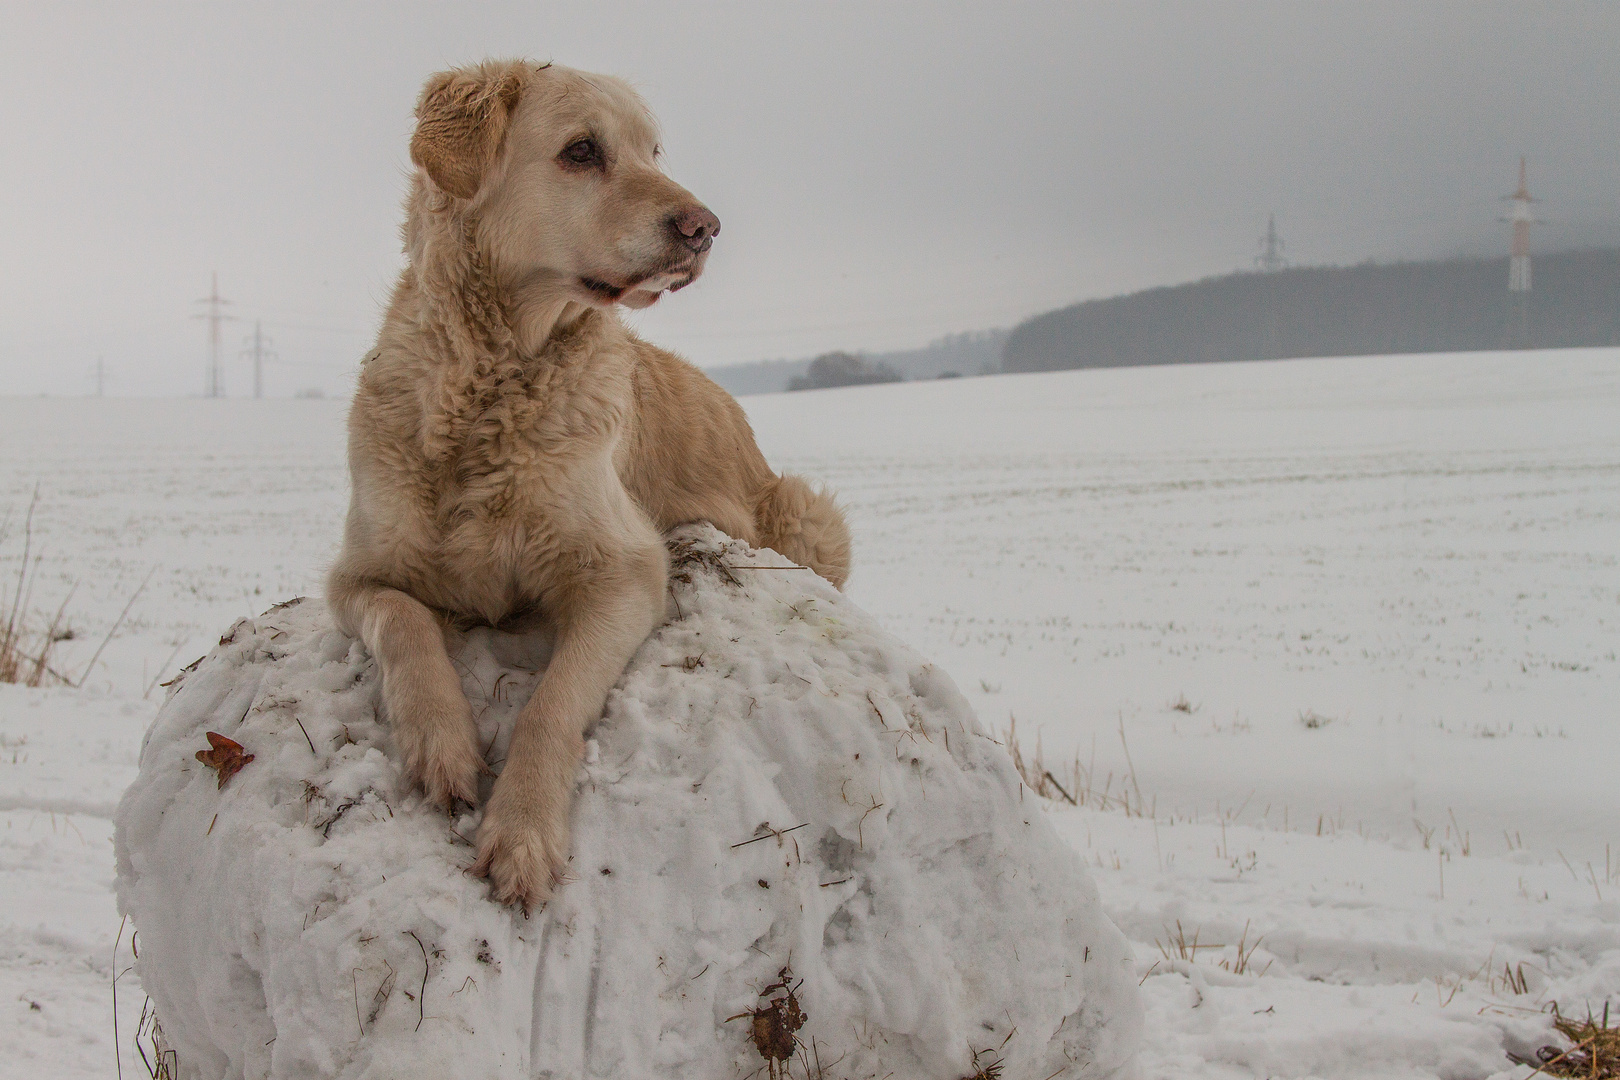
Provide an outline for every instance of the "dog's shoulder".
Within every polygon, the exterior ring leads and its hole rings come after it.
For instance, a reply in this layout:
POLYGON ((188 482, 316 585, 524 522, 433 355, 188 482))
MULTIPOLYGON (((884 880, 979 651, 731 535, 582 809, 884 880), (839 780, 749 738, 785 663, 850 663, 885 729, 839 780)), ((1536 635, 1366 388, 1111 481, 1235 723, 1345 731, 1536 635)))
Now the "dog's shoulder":
POLYGON ((638 410, 654 423, 664 420, 690 423, 717 414, 740 417, 743 413, 734 398, 699 368, 678 354, 651 344, 632 334, 626 336, 638 410))
POLYGON ((398 451, 420 444, 423 412, 418 391, 424 377, 424 366, 406 351, 380 344, 363 358, 357 377, 348 417, 351 454, 364 453, 381 441, 398 451))

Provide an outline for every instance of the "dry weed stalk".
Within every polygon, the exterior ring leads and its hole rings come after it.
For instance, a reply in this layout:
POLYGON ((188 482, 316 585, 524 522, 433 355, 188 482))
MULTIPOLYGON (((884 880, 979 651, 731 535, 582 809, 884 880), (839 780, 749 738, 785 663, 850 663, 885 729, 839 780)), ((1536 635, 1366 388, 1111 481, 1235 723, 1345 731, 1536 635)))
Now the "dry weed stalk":
MULTIPOLYGON (((24 520, 24 544, 15 584, 4 622, 0 627, 0 682, 35 687, 71 681, 51 667, 51 654, 57 644, 73 636, 62 622, 67 603, 73 594, 72 590, 42 631, 31 630, 32 616, 31 595, 38 576, 41 556, 32 551, 32 523, 38 500, 37 484, 24 520)), ((0 543, 7 538, 6 522, 0 522, 0 543)))
MULTIPOLYGON (((1026 787, 1041 797, 1075 806, 1104 810, 1121 810, 1128 816, 1151 817, 1153 809, 1141 795, 1132 766, 1122 777, 1110 772, 1097 784, 1094 759, 1090 765, 1082 763, 1077 751, 1071 762, 1059 767, 1063 776, 1056 775, 1045 761, 1039 733, 1033 755, 1027 755, 1017 735, 1016 716, 1010 716, 1009 725, 1002 733, 1002 741, 1026 787)), ((1129 763, 1129 753, 1122 725, 1119 733, 1129 763)))
POLYGON ((1225 949, 1225 944, 1201 944, 1199 940, 1202 928, 1196 928, 1192 940, 1188 941, 1181 923, 1177 920, 1174 934, 1165 926, 1167 942, 1161 942, 1155 937, 1155 943, 1166 961, 1181 960, 1194 963, 1198 949, 1225 949))
POLYGON ((1493 975, 1488 978, 1488 989, 1493 994, 1500 994, 1499 986, 1514 995, 1525 995, 1532 991, 1522 962, 1515 967, 1505 962, 1502 975, 1498 977, 1493 975))
POLYGON ((135 1040, 137 1049, 147 1070, 150 1080, 178 1080, 178 1065, 176 1052, 168 1046, 155 1010, 149 997, 143 1005, 135 1040))
POLYGON ((1246 938, 1251 924, 1246 920, 1244 929, 1237 945, 1235 958, 1220 960, 1221 967, 1237 975, 1252 974, 1263 976, 1272 964, 1268 959, 1265 967, 1256 972, 1252 970, 1252 961, 1255 953, 1264 939, 1264 935, 1258 936, 1253 943, 1248 943, 1246 938))
MULTIPOLYGON (((1172 964, 1177 961, 1196 962, 1198 950, 1225 950, 1228 946, 1221 943, 1204 943, 1200 942, 1201 928, 1196 928, 1190 941, 1178 919, 1173 934, 1169 927, 1165 927, 1166 941, 1154 940, 1164 960, 1172 964)), ((1246 938, 1251 925, 1246 921, 1240 940, 1235 947, 1236 955, 1218 961, 1218 967, 1237 975, 1263 976, 1269 969, 1271 961, 1257 971, 1253 967, 1254 955, 1264 938, 1263 934, 1252 943, 1246 938)))

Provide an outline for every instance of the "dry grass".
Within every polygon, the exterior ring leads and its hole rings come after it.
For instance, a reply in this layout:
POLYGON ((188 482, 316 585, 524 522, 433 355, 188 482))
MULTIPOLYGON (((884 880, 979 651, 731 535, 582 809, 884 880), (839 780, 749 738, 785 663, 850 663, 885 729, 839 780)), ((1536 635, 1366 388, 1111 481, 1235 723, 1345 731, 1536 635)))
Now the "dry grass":
POLYGON ((1237 945, 1235 957, 1221 960, 1219 964, 1223 968, 1237 975, 1249 974, 1263 976, 1272 964, 1268 959, 1264 968, 1257 971, 1253 970, 1252 962, 1256 951, 1264 939, 1264 935, 1259 936, 1251 943, 1246 939, 1251 925, 1246 920, 1243 932, 1237 945))
POLYGON ((1001 1059, 993 1058, 991 1051, 973 1051, 973 1064, 974 1072, 962 1080, 1000 1080, 1003 1072, 1003 1063, 1001 1059))
MULTIPOLYGON (((37 485, 24 518, 22 555, 9 599, 0 598, 0 682, 36 687, 50 685, 82 686, 157 569, 155 564, 133 593, 77 679, 63 673, 53 662, 54 651, 60 643, 74 639, 76 634, 65 621, 66 609, 77 589, 74 584, 49 620, 41 619, 31 603, 43 556, 33 550, 33 520, 38 501, 37 485)), ((8 539, 9 512, 0 522, 0 545, 8 539)))
MULTIPOLYGON (((1199 950, 1225 950, 1231 946, 1221 943, 1200 942, 1201 929, 1196 927, 1190 941, 1182 925, 1178 919, 1173 934, 1168 926, 1164 927, 1167 940, 1161 941, 1155 936, 1154 943, 1161 953, 1162 961, 1173 965, 1177 961, 1197 963, 1199 950)), ((1235 947, 1235 955, 1219 960, 1217 966, 1236 975, 1265 976, 1273 961, 1268 960, 1263 968, 1256 970, 1253 964, 1256 952, 1264 939, 1263 935, 1252 942, 1247 941, 1251 924, 1246 921, 1240 940, 1235 947)), ((1158 968, 1160 961, 1156 961, 1143 977, 1142 982, 1158 968)))
POLYGON ((727 545, 718 551, 699 541, 684 539, 666 539, 670 560, 670 580, 690 584, 694 569, 701 569, 715 574, 728 584, 739 587, 742 583, 732 571, 738 569, 725 561, 725 557, 732 545, 727 545))
POLYGON ((1601 1017, 1595 1018, 1589 1010, 1583 1021, 1562 1016, 1554 1002, 1554 1027, 1574 1045, 1566 1049, 1548 1045, 1538 1050, 1534 1061, 1516 1059, 1521 1064, 1537 1066, 1536 1075, 1594 1080, 1620 1080, 1620 1021, 1611 1027, 1609 1005, 1605 1003, 1601 1017))
POLYGON ((1227 945, 1220 943, 1200 943, 1201 929, 1195 928, 1193 938, 1189 941, 1179 919, 1175 925, 1174 935, 1165 927, 1167 941, 1162 942, 1155 938, 1155 944, 1159 949, 1164 959, 1172 962, 1177 960, 1196 962, 1198 950, 1224 950, 1227 945))
MULTIPOLYGON (((72 595, 71 591, 50 619, 41 622, 32 609, 32 592, 38 577, 41 556, 33 551, 32 524, 38 497, 37 488, 24 519, 22 554, 11 595, 3 610, 4 622, 0 624, 0 682, 35 687, 71 681, 52 666, 52 654, 58 643, 71 639, 73 634, 63 621, 67 603, 72 595)), ((8 538, 9 516, 0 523, 0 544, 8 538)))
POLYGON ((1106 810, 1121 810, 1129 816, 1152 816, 1153 809, 1142 796, 1130 759, 1122 722, 1119 733, 1128 769, 1121 776, 1109 771, 1100 781, 1096 775, 1094 756, 1090 764, 1081 762, 1078 751, 1070 762, 1057 766, 1057 773, 1045 762, 1039 734, 1032 754, 1027 753, 1020 741, 1014 715, 1000 738, 1025 785, 1039 796, 1071 805, 1106 810))
POLYGON ((136 1047, 150 1080, 178 1080, 178 1066, 176 1052, 167 1045, 156 1011, 148 998, 143 1007, 136 1034, 136 1047))

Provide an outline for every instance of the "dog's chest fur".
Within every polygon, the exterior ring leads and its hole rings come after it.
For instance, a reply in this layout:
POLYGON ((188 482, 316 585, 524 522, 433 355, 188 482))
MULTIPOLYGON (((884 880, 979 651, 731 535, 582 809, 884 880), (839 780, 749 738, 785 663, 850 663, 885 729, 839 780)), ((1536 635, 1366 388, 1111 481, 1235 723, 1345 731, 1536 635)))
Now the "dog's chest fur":
POLYGON ((466 363, 384 353, 369 361, 351 420, 357 500, 380 564, 406 579, 394 583, 433 606, 493 624, 536 605, 535 584, 552 578, 559 551, 592 547, 589 493, 619 487, 612 458, 631 408, 631 360, 596 327, 587 327, 550 344, 538 358, 481 359, 466 363), (399 394, 398 380, 407 381, 411 393, 399 394))

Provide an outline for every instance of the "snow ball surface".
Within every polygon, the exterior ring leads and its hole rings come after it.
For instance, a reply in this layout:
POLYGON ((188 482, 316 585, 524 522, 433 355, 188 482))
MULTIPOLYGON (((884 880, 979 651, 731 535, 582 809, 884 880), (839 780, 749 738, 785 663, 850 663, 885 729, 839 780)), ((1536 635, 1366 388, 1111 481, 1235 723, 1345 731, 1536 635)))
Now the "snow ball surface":
MULTIPOLYGON (((783 1075, 958 1079, 999 1061, 1006 1080, 1131 1076, 1143 1016, 1131 954, 1076 854, 1060 840, 954 684, 815 575, 700 526, 676 532, 668 620, 638 651, 590 734, 573 811, 570 880, 531 917, 491 902, 484 882, 470 876, 477 812, 450 821, 405 786, 379 711, 378 669, 359 643, 337 631, 319 600, 296 601, 239 623, 175 684, 144 742, 139 774, 117 809, 118 898, 139 932, 139 973, 184 1078, 739 1078, 768 1074, 753 1015, 792 994, 803 1016, 783 1075), (224 784, 195 755, 214 730, 254 757, 224 784)), ((494 769, 549 655, 545 637, 475 629, 452 648, 494 769)))

